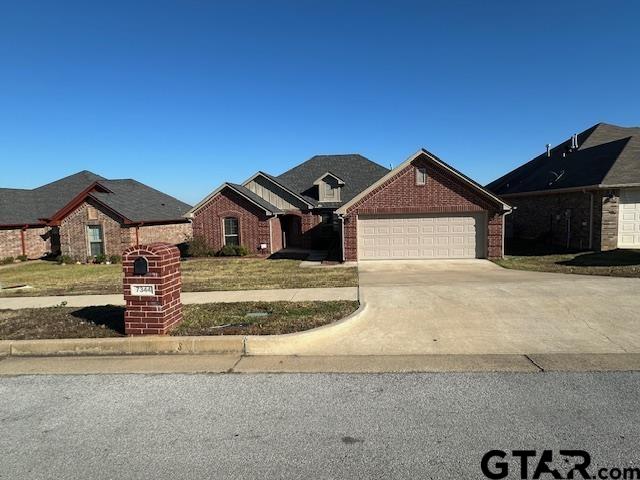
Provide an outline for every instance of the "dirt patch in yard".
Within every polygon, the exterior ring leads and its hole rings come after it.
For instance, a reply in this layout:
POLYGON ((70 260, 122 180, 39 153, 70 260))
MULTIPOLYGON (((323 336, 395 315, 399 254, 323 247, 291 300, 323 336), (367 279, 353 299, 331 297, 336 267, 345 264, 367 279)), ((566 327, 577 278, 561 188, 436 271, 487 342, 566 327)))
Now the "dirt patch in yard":
MULTIPOLYGON (((347 316, 358 308, 358 301, 331 301, 327 302, 254 302, 184 305, 184 321, 170 335, 267 335, 291 333, 306 330, 328 324, 347 316)), ((56 307, 38 309, 0 310, 0 340, 46 339, 116 337, 124 335, 124 307, 114 306, 101 306, 80 308, 56 307)))

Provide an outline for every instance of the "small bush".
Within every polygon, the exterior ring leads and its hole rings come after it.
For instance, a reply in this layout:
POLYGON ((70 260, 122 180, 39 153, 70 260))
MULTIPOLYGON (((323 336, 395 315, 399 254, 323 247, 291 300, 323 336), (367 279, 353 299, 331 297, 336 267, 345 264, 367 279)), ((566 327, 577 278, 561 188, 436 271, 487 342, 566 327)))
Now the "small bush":
POLYGON ((67 265, 75 263, 75 262, 71 256, 67 255, 59 255, 56 259, 57 263, 62 265, 63 264, 67 265))
POLYGON ((0 264, 5 265, 9 264, 14 263, 14 257, 5 257, 0 260, 0 264))
POLYGON ((241 256, 245 256, 249 253, 247 248, 246 247, 242 245, 237 245, 239 246, 235 246, 236 255, 241 256))
POLYGON ((111 255, 109 258, 110 263, 113 264, 117 264, 121 263, 122 259, 123 258, 119 255, 111 255))
POLYGON ((207 243, 205 239, 201 237, 194 237, 186 242, 187 246, 186 251, 187 256, 192 257, 203 257, 212 256, 216 253, 207 243))
POLYGON ((27 261, 28 257, 25 255, 20 255, 16 258, 21 262, 23 262, 27 261))
POLYGON ((104 254, 102 253, 95 256, 95 263, 100 264, 105 263, 107 259, 107 256, 104 254))
POLYGON ((226 245, 217 252, 216 256, 244 256, 248 254, 248 250, 245 246, 239 245, 226 245))

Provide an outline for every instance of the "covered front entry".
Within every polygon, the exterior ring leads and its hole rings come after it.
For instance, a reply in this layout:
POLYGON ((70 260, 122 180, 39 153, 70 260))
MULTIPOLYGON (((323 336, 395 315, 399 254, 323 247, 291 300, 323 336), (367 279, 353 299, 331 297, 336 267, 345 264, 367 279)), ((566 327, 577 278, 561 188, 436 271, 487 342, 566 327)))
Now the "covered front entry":
POLYGON ((303 245, 301 222, 300 216, 289 214, 280 217, 280 221, 282 232, 282 236, 283 248, 289 248, 302 247, 303 245))
POLYGON ((622 189, 620 196, 619 211, 618 248, 627 248, 640 249, 640 189, 622 189))
POLYGON ((486 257, 486 248, 485 244, 487 223, 486 212, 466 213, 379 215, 359 216, 358 221, 358 260, 421 259, 447 259, 482 258, 486 257))

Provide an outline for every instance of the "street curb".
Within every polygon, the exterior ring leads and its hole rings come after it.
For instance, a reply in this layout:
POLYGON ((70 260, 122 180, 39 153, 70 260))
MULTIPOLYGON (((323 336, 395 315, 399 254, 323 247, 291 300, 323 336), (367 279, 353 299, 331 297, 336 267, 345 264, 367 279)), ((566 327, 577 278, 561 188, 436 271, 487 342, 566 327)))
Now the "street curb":
POLYGON ((317 339, 342 333, 356 324, 368 309, 367 303, 361 303, 358 309, 346 317, 333 323, 305 331, 288 334, 263 336, 251 335, 245 337, 245 347, 244 354, 249 355, 295 355, 299 351, 299 347, 304 345, 310 338, 317 341, 317 339))
POLYGON ((17 340, 0 342, 0 355, 9 356, 79 356, 167 354, 242 354, 244 350, 244 336, 209 336, 205 337, 193 336, 175 337, 153 336, 136 337, 77 339, 17 340))
POLYGON ((281 345, 306 340, 309 336, 332 334, 344 328, 345 324, 357 319, 367 308, 362 303, 355 312, 333 323, 305 331, 282 335, 258 336, 231 335, 227 336, 144 336, 109 338, 24 340, 8 340, 0 341, 0 357, 13 356, 81 356, 177 354, 237 354, 244 355, 248 353, 255 354, 259 351, 269 351, 269 345, 281 345))

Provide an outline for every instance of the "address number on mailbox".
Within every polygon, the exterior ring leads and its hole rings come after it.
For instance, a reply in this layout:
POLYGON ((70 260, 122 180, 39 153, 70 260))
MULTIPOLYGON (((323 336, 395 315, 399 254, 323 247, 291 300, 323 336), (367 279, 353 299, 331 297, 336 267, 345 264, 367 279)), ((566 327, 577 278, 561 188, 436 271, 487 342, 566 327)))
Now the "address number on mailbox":
POLYGON ((131 284, 131 295, 142 296, 155 296, 155 285, 151 284, 131 284))

